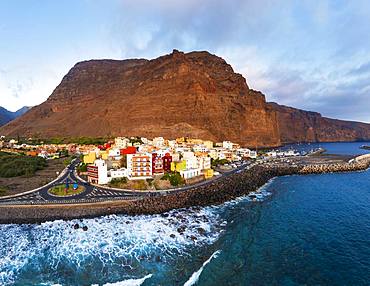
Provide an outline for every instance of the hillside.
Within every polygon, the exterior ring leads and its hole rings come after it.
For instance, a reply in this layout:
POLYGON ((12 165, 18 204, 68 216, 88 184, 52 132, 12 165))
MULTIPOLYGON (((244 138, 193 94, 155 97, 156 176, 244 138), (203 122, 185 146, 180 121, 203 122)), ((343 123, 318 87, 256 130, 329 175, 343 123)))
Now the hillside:
POLYGON ((277 146, 282 142, 362 140, 370 138, 370 125, 366 124, 338 121, 327 119, 316 113, 311 113, 266 102, 263 94, 248 87, 245 78, 233 71, 232 67, 221 58, 206 52, 183 53, 175 50, 173 53, 151 60, 140 59, 126 60, 94 60, 77 63, 67 74, 46 101, 0 129, 1 135, 42 137, 111 136, 119 135, 175 138, 180 136, 197 137, 216 141, 229 140, 240 143, 245 146, 277 146))

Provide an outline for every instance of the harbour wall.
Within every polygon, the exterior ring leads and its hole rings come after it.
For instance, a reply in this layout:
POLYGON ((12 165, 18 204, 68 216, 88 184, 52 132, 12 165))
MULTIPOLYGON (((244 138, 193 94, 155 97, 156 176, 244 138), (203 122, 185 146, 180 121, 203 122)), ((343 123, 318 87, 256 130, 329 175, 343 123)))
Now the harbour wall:
POLYGON ((87 218, 113 214, 142 215, 157 214, 166 212, 173 209, 186 208, 196 206, 202 206, 217 205, 247 194, 258 189, 274 177, 281 176, 298 174, 302 175, 307 174, 316 174, 338 172, 348 172, 364 170, 370 167, 370 156, 346 163, 334 164, 325 164, 298 166, 269 166, 257 165, 248 170, 226 176, 220 180, 213 181, 207 184, 184 191, 173 192, 168 194, 152 194, 152 196, 146 196, 140 199, 129 201, 124 200, 118 201, 109 201, 97 203, 89 203, 56 205, 0 205, 0 223, 39 223, 52 220, 63 219, 67 220, 81 218, 87 218))

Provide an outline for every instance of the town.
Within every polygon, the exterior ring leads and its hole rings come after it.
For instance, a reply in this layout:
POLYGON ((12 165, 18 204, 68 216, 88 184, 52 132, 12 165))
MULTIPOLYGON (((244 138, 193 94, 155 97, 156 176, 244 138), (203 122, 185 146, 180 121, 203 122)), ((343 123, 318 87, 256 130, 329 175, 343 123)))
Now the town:
POLYGON ((259 159, 269 157, 283 157, 300 155, 295 150, 283 151, 276 150, 261 152, 242 147, 238 144, 229 141, 217 142, 206 140, 180 137, 174 140, 168 140, 162 137, 157 137, 150 139, 142 137, 117 137, 102 144, 46 144, 34 145, 20 142, 14 139, 6 140, 3 136, 0 145, 2 150, 8 152, 22 152, 29 156, 36 156, 48 159, 55 159, 68 154, 80 158, 81 162, 78 167, 79 175, 88 182, 95 185, 107 185, 114 187, 132 189, 167 189, 187 184, 191 184, 210 179, 223 173, 251 163, 259 159))

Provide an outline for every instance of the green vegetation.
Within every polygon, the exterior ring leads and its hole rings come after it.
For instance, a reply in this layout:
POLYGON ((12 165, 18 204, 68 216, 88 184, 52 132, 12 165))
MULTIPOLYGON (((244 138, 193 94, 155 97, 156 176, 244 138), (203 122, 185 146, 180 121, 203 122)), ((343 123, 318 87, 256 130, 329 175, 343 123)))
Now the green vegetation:
POLYGON ((5 187, 1 187, 0 185, 0 197, 3 196, 5 196, 7 193, 7 189, 5 187))
POLYGON ((0 152, 0 177, 8 178, 12 177, 23 176, 23 175, 28 176, 33 176, 36 171, 44 169, 47 165, 46 160, 40 157, 31 157, 23 155, 0 152))
POLYGON ((54 138, 45 139, 39 138, 33 138, 31 139, 21 138, 18 140, 20 144, 24 143, 37 145, 46 144, 66 144, 73 143, 83 145, 98 145, 103 144, 107 142, 113 138, 107 137, 100 137, 96 138, 88 137, 70 137, 72 138, 64 137, 56 137, 54 138))
POLYGON ((69 157, 63 160, 64 167, 65 166, 66 166, 70 165, 73 159, 73 157, 69 157))
POLYGON ((87 172, 87 164, 83 163, 81 163, 77 166, 77 170, 79 173, 83 172, 87 172))
POLYGON ((111 180, 108 185, 109 187, 118 188, 124 188, 127 183, 127 178, 115 178, 111 180))
POLYGON ((150 187, 151 185, 152 187, 154 179, 146 179, 146 181, 150 187))
POLYGON ((225 159, 214 159, 210 160, 212 161, 211 163, 212 167, 215 167, 219 165, 224 165, 229 163, 229 161, 225 159))
POLYGON ((67 196, 76 195, 81 193, 86 189, 82 186, 77 186, 79 187, 75 190, 74 191, 73 186, 74 185, 70 184, 68 189, 67 190, 65 185, 58 185, 54 187, 49 190, 49 193, 56 196, 62 196, 60 197, 67 196))
POLYGON ((160 179, 162 180, 166 180, 170 181, 170 182, 172 186, 177 186, 182 185, 186 182, 185 181, 181 176, 180 173, 176 172, 172 172, 174 173, 167 173, 160 179))
POLYGON ((69 154, 68 150, 64 149, 65 150, 61 150, 59 153, 59 155, 62 159, 62 157, 68 157, 69 155, 69 154))
POLYGON ((136 143, 143 144, 143 143, 140 137, 136 137, 128 139, 130 140, 130 143, 135 144, 136 143))

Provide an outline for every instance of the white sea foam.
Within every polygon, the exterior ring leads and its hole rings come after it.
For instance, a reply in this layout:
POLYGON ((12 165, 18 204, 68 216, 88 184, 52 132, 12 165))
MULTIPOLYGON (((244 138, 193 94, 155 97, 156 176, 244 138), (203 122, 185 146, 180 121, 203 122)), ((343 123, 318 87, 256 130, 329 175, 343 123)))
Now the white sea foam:
MULTIPOLYGON (((130 279, 113 283, 107 283, 102 286, 139 286, 143 284, 146 280, 152 277, 152 274, 150 274, 142 278, 138 279, 130 279)), ((91 286, 97 286, 99 285, 95 284, 91 286)))
MULTIPOLYGON (((47 222, 40 225, 0 225, 0 284, 12 285, 23 272, 31 271, 36 266, 38 271, 46 271, 54 274, 64 267, 77 270, 82 268, 92 261, 97 261, 102 267, 106 266, 124 267, 129 270, 140 267, 141 262, 159 260, 163 262, 182 256, 190 255, 188 250, 195 247, 213 243, 219 236, 226 223, 220 220, 217 210, 213 208, 198 208, 200 209, 178 210, 172 211, 163 215, 141 216, 132 217, 121 215, 114 215, 92 219, 47 222), (83 225, 87 227, 87 231, 82 230, 83 225), (73 227, 78 224, 78 230, 73 227)), ((54 277, 46 277, 47 279, 52 281, 54 277)))
POLYGON ((219 250, 215 252, 214 252, 208 260, 204 262, 202 266, 199 270, 192 274, 192 275, 189 279, 184 285, 185 286, 191 286, 196 284, 199 280, 200 276, 203 271, 205 267, 213 258, 217 258, 221 251, 219 250))

